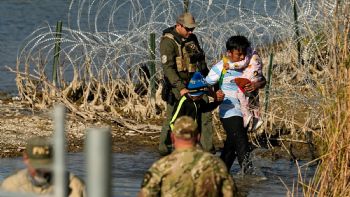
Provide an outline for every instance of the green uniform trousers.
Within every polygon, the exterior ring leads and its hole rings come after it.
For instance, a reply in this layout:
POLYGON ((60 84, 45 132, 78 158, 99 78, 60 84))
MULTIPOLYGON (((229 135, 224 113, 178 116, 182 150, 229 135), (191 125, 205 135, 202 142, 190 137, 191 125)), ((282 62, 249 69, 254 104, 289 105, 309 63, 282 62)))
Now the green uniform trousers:
MULTIPOLYGON (((213 133, 212 116, 212 112, 205 112, 207 113, 202 113, 201 118, 201 129, 200 133, 201 133, 200 143, 204 151, 210 152, 215 150, 213 144, 213 133)), ((159 153, 162 155, 166 155, 172 152, 172 144, 170 136, 170 132, 171 132, 169 124, 171 120, 173 111, 174 109, 174 105, 167 104, 166 118, 164 122, 163 121, 162 129, 160 135, 159 149, 159 153)), ((208 96, 204 96, 203 98, 207 103, 209 100, 208 96)))

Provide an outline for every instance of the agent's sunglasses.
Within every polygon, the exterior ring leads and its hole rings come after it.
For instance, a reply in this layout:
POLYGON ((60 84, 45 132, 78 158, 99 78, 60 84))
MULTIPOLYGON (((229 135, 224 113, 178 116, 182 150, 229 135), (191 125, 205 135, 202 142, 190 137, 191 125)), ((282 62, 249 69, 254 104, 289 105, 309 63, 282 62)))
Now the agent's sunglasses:
POLYGON ((183 26, 187 32, 193 32, 195 28, 190 28, 183 26))

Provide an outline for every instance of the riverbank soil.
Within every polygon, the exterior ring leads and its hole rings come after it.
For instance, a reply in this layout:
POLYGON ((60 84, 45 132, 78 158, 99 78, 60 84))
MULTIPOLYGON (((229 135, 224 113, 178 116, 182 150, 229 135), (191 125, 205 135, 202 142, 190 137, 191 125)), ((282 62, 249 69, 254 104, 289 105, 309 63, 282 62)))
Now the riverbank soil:
MULTIPOLYGON (((25 148, 26 140, 34 136, 53 136, 53 122, 52 109, 36 111, 32 109, 27 105, 20 102, 12 98, 13 99, 4 99, 0 100, 0 157, 9 157, 20 156, 25 148)), ((133 151, 144 148, 157 151, 159 136, 162 120, 154 121, 155 127, 159 128, 159 132, 146 132, 142 133, 131 130, 117 123, 108 123, 100 121, 87 122, 82 119, 67 113, 65 126, 67 139, 67 150, 70 152, 79 152, 84 150, 84 145, 86 129, 93 128, 110 127, 112 132, 113 152, 124 152, 133 151)), ((291 141, 287 141, 282 145, 279 143, 268 151, 263 153, 261 156, 273 159, 285 158, 290 159, 311 159, 315 156, 310 153, 310 145, 306 143, 294 143, 291 141)), ((214 144, 218 152, 223 146, 223 142, 225 135, 219 121, 214 118, 215 131, 214 136, 214 144)))
MULTIPOLYGON (((25 148, 26 140, 34 136, 53 136, 53 122, 52 109, 40 111, 34 110, 18 101, 14 101, 11 99, 0 100, 0 157, 9 157, 20 156, 25 148)), ((66 114, 67 118, 65 124, 67 140, 67 150, 70 152, 79 152, 84 150, 84 145, 86 130, 88 128, 110 127, 111 129, 113 145, 112 150, 115 152, 122 152, 131 151, 145 146, 156 149, 155 148, 158 142, 158 133, 144 134, 139 134, 112 123, 105 123, 100 121, 92 122, 87 122, 81 119, 74 117, 70 114, 66 114)))

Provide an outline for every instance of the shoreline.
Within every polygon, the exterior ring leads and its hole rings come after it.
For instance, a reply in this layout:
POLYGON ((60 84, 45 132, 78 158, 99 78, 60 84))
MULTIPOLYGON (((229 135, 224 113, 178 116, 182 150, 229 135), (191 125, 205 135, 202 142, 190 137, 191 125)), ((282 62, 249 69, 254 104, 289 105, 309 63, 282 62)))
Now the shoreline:
MULTIPOLYGON (((17 100, 10 99, 0 100, 0 128, 0 158, 15 157, 21 156, 25 148, 27 139, 34 136, 53 136, 53 130, 52 109, 38 110, 33 110, 28 106, 17 100)), ((112 152, 117 153, 134 152, 138 150, 145 149, 152 150, 158 153, 158 148, 159 132, 146 132, 140 133, 124 126, 120 126, 118 122, 112 123, 108 123, 100 121, 88 122, 74 116, 66 112, 66 120, 65 124, 66 136, 67 152, 71 153, 84 151, 85 136, 87 128, 93 128, 110 127, 112 139, 112 152)), ((314 160, 314 155, 310 154, 310 148, 308 144, 293 142, 283 146, 277 145, 264 151, 261 156, 274 160, 282 158, 293 160, 314 160), (288 151, 285 147, 289 147, 288 151)), ((214 132, 213 142, 217 152, 222 148, 223 143, 214 132)), ((223 131, 218 130, 216 125, 219 135, 224 135, 223 131)))
MULTIPOLYGON (((0 100, 0 116, 2 117, 0 120, 0 158, 21 156, 25 148, 27 139, 28 139, 34 136, 53 136, 53 122, 50 109, 40 111, 34 110, 19 101, 8 99, 0 100)), ((74 117, 67 112, 65 126, 66 134, 67 152, 80 152, 84 150, 84 144, 86 128, 111 127, 112 145, 112 152, 124 152, 133 151, 145 147, 156 150, 159 133, 143 134, 136 134, 126 128, 111 124, 104 123, 100 121, 92 122, 85 122, 79 118, 74 117)))

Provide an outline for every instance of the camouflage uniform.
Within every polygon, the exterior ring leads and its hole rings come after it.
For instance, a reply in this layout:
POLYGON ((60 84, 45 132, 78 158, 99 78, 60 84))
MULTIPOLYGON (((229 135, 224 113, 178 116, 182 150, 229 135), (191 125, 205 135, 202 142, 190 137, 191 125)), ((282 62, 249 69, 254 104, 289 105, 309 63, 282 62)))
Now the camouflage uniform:
MULTIPOLYGON (((5 191, 12 192, 25 192, 39 194, 52 194, 53 192, 53 186, 52 184, 45 187, 36 186, 33 184, 31 179, 28 173, 27 169, 23 169, 12 175, 4 180, 1 185, 1 189, 5 191)), ((70 173, 69 174, 69 197, 81 197, 85 196, 85 187, 83 183, 79 178, 74 175, 70 173)))
POLYGON ((195 148, 198 135, 197 124, 194 119, 188 116, 181 116, 175 121, 173 131, 176 146, 176 150, 169 155, 162 158, 153 164, 149 170, 145 174, 141 189, 140 196, 172 196, 176 197, 181 196, 191 197, 224 196, 228 196, 232 197, 236 192, 236 188, 232 178, 222 160, 215 156, 207 152, 203 152, 202 150, 195 148), (186 146, 184 146, 183 142, 186 142, 186 146))
MULTIPOLYGON (((174 26, 163 30, 163 36, 160 43, 160 48, 161 60, 163 67, 165 81, 168 81, 171 87, 171 102, 167 100, 167 106, 166 119, 164 122, 160 136, 160 140, 159 149, 161 153, 166 152, 167 146, 171 145, 169 134, 170 130, 169 125, 174 107, 174 103, 177 103, 181 99, 180 91, 188 86, 187 84, 195 71, 199 71, 203 76, 207 75, 209 71, 206 64, 204 53, 199 44, 197 37, 193 33, 186 39, 182 37, 176 31, 174 26)), ((213 136, 212 115, 211 111, 202 114, 201 118, 202 122, 201 129, 201 145, 205 151, 210 151, 214 149, 212 140, 213 136)), ((208 96, 204 96, 203 99, 207 102, 209 102, 208 96)))
POLYGON ((236 189, 232 178, 230 174, 228 174, 225 164, 220 159, 213 155, 195 148, 191 149, 176 150, 168 156, 164 157, 152 165, 152 166, 146 173, 142 184, 142 188, 144 196, 185 196, 189 197, 193 196, 197 197, 212 196, 234 196, 236 189))

